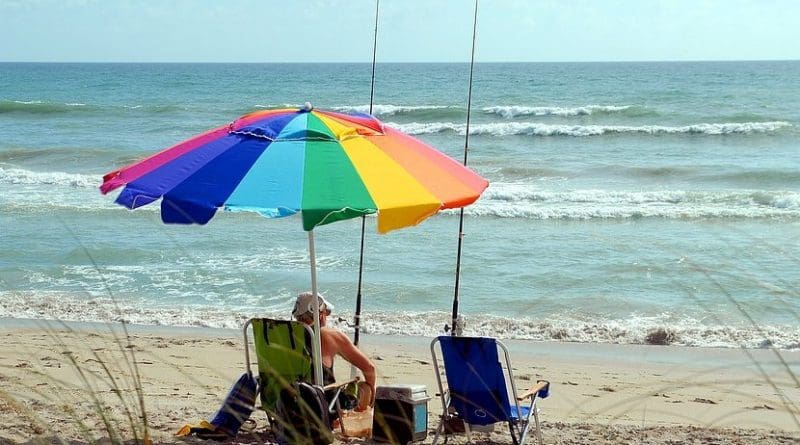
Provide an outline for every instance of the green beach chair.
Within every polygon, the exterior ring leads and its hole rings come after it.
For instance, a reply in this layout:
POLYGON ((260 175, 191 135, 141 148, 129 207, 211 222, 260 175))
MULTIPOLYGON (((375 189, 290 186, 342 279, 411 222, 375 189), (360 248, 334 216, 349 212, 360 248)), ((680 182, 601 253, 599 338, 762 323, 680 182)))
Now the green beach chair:
MULTIPOLYGON (((278 404, 282 391, 291 390, 299 382, 313 384, 313 365, 312 352, 314 335, 312 329, 307 325, 298 321, 255 318, 247 321, 243 327, 245 350, 246 372, 252 376, 248 330, 252 326, 253 340, 256 354, 257 366, 258 395, 261 403, 261 409, 265 411, 271 425, 275 428, 278 411, 278 404)), ((359 379, 354 379, 345 382, 332 384, 322 388, 326 391, 332 391, 327 407, 328 413, 340 414, 339 394, 345 386, 359 379)))
POLYGON ((248 335, 248 325, 252 327, 258 370, 257 377, 261 407, 271 418, 274 413, 281 389, 291 386, 295 381, 312 382, 312 360, 313 330, 308 326, 299 322, 287 320, 278 320, 262 318, 256 318, 246 321, 244 328, 246 370, 248 374, 252 375, 248 335))

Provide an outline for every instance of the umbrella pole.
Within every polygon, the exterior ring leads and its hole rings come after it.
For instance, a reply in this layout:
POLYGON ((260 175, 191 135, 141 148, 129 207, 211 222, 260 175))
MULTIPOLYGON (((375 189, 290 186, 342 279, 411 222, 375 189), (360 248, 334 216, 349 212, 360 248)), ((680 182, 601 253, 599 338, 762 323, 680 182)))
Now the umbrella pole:
POLYGON ((321 334, 319 318, 319 302, 317 286, 316 271, 315 249, 314 244, 313 229, 308 232, 311 278, 311 282, 312 294, 316 297, 312 299, 312 306, 314 313, 314 330, 315 336, 313 344, 313 352, 314 374, 315 384, 322 386, 323 382, 321 347, 321 334))

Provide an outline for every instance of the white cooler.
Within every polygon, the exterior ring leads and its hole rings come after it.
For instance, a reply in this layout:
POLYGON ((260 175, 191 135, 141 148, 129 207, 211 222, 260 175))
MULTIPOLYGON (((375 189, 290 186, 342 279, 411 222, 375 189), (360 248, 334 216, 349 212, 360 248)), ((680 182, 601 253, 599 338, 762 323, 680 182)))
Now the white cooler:
POLYGON ((376 390, 376 396, 373 425, 373 440, 378 441, 404 445, 410 442, 421 441, 427 438, 428 416, 427 402, 432 398, 427 393, 426 385, 416 384, 399 384, 391 386, 378 386, 376 390))

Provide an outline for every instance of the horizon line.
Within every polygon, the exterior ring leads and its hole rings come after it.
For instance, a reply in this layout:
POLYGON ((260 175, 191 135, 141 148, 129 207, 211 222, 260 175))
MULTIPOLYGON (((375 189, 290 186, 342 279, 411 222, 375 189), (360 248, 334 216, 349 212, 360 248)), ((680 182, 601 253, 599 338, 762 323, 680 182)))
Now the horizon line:
MULTIPOLYGON (((234 61, 48 61, 26 60, 0 60, 1 64, 19 63, 36 64, 210 64, 248 64, 252 65, 265 64, 326 64, 330 65, 341 64, 364 64, 369 65, 373 62, 363 61, 282 61, 258 62, 234 61)), ((528 63, 553 64, 562 63, 566 64, 597 63, 709 63, 732 62, 799 62, 800 58, 796 59, 705 59, 643 60, 582 60, 546 61, 476 61, 475 64, 524 64, 528 63)), ((469 64, 469 61, 387 61, 383 62, 376 62, 376 65, 405 64, 469 64)))

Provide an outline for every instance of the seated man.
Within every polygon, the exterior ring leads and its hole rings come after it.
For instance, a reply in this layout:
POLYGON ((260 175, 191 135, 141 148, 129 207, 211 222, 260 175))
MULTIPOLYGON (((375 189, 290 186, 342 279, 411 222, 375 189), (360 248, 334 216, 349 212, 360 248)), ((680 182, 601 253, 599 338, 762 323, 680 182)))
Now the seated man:
MULTIPOLYGON (((333 306, 319 293, 319 318, 321 341, 321 350, 323 374, 323 385, 327 385, 335 382, 333 369, 335 356, 339 355, 356 367, 361 370, 365 381, 371 391, 371 398, 369 406, 374 406, 376 383, 376 370, 374 365, 365 354, 356 347, 347 335, 333 328, 326 326, 327 317, 331 314, 333 306)), ((297 297, 292 314, 296 320, 310 325, 314 324, 313 304, 313 294, 309 292, 304 292, 297 297)))

